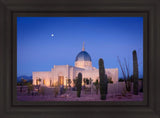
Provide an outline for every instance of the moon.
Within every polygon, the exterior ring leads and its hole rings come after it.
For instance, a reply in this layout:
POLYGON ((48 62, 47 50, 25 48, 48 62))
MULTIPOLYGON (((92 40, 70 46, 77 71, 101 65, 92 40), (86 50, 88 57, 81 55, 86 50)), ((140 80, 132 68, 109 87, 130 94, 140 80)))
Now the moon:
POLYGON ((51 37, 54 37, 54 34, 52 32, 51 37))

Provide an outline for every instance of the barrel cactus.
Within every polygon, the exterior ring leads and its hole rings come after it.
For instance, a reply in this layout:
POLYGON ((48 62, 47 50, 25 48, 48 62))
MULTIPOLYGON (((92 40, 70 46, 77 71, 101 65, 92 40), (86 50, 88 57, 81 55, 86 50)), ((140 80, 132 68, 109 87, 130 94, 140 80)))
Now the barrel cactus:
POLYGON ((106 84, 107 80, 106 81, 107 77, 105 74, 104 64, 103 59, 100 58, 99 61, 99 72, 100 84, 100 88, 101 100, 105 100, 106 99, 107 89, 107 82, 106 84))
POLYGON ((78 74, 77 85, 77 97, 80 97, 81 93, 82 85, 82 74, 80 73, 78 74))
POLYGON ((135 95, 138 95, 138 68, 137 55, 136 50, 134 50, 133 53, 133 83, 134 81, 133 86, 133 91, 135 95))

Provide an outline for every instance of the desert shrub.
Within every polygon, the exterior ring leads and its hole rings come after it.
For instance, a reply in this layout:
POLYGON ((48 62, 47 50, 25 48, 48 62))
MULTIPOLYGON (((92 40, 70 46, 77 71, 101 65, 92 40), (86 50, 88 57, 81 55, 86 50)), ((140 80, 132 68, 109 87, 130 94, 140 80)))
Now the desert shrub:
POLYGON ((45 93, 45 88, 46 87, 42 86, 40 88, 40 92, 44 97, 45 93))
POLYGON ((86 84, 89 85, 89 79, 87 77, 86 82, 86 84))
POLYGON ((112 78, 113 77, 107 77, 107 82, 109 83, 113 83, 112 78))
POLYGON ((53 91, 55 97, 57 97, 59 92, 60 87, 58 83, 58 81, 56 82, 55 83, 53 91))
POLYGON ((124 82, 124 79, 121 79, 120 77, 119 82, 124 82))
POLYGON ((121 92, 122 96, 126 96, 127 92, 125 88, 125 86, 121 92))
POLYGON ((34 87, 31 83, 31 86, 30 84, 26 85, 28 86, 28 94, 32 93, 30 92, 33 91, 34 87))
POLYGON ((99 83, 97 79, 93 84, 95 85, 96 89, 96 94, 98 94, 99 87, 99 83))
POLYGON ((65 87, 64 86, 60 87, 60 94, 64 94, 66 92, 67 88, 63 88, 65 87))
POLYGON ((74 80, 73 78, 74 87, 78 86, 77 85, 77 82, 78 78, 77 76, 74 80))
POLYGON ((21 82, 20 84, 18 81, 17 86, 21 86, 21 82))
POLYGON ((67 84, 70 88, 71 86, 72 80, 71 79, 67 79, 67 84))
POLYGON ((56 86, 53 90, 55 98, 56 97, 57 97, 59 92, 59 88, 57 87, 56 86))

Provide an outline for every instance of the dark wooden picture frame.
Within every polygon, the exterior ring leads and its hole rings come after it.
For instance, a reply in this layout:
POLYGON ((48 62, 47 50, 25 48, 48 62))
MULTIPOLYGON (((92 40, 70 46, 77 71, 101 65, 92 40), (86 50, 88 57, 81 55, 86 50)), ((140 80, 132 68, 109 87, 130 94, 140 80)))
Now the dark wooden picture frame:
POLYGON ((118 117, 128 118, 126 117, 135 118, 156 118, 160 117, 160 95, 158 90, 160 90, 159 85, 160 81, 158 77, 160 76, 158 72, 158 68, 160 67, 160 62, 158 61, 160 58, 159 48, 160 40, 160 0, 141 0, 137 1, 129 0, 126 1, 122 0, 116 0, 110 1, 100 0, 98 1, 94 0, 91 2, 88 0, 84 1, 76 1, 72 0, 68 1, 58 0, 53 1, 45 0, 34 0, 30 1, 24 0, 1 0, 0 3, 0 95, 0 115, 2 118, 9 117, 39 117, 37 118, 46 117, 109 117, 113 118, 118 117), (144 43, 143 47, 144 51, 144 56, 143 54, 144 62, 144 101, 142 102, 16 102, 16 93, 15 89, 16 83, 16 72, 17 64, 16 55, 17 51, 16 44, 16 23, 15 21, 17 16, 112 16, 144 16, 144 43))

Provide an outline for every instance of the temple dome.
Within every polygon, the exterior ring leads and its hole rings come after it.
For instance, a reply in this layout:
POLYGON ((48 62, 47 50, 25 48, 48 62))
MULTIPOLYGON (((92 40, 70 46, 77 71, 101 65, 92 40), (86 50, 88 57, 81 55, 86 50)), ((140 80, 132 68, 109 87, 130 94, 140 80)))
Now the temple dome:
POLYGON ((85 51, 80 51, 82 52, 78 53, 77 57, 76 55, 76 60, 74 61, 91 61, 91 58, 89 54, 85 51))
POLYGON ((84 46, 84 42, 83 44, 82 51, 78 53, 77 57, 76 55, 75 63, 75 67, 87 69, 92 69, 92 64, 90 55, 86 52, 84 46))

